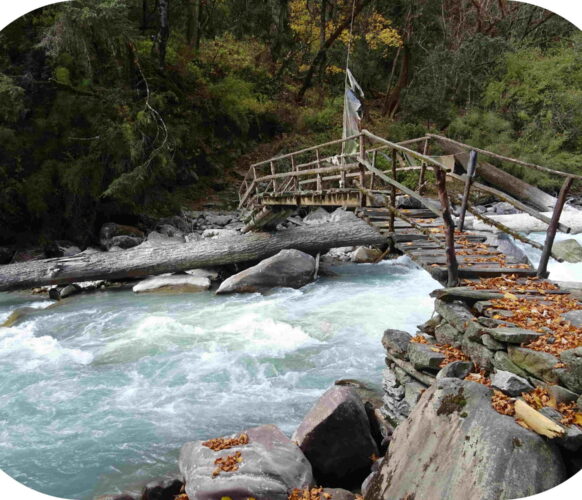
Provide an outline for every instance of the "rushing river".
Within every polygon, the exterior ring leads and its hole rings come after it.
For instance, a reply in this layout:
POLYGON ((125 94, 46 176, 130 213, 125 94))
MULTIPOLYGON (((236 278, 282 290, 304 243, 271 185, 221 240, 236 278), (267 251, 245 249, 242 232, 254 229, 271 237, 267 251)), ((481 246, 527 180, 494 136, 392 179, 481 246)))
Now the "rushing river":
POLYGON ((338 378, 355 378, 380 386, 384 358, 380 340, 384 328, 398 328, 414 333, 416 326, 429 318, 434 305, 428 294, 440 285, 406 258, 374 265, 347 265, 336 268, 337 277, 322 278, 300 290, 282 289, 268 295, 215 296, 211 293, 172 295, 136 295, 131 292, 104 292, 74 297, 48 309, 52 302, 18 294, 0 294, 0 323, 16 308, 33 307, 40 309, 14 328, 0 328, 0 466, 4 471, 26 485, 55 496, 79 499, 133 488, 147 480, 175 472, 179 447, 186 441, 217 436, 265 423, 274 423, 290 435, 317 398, 338 378))

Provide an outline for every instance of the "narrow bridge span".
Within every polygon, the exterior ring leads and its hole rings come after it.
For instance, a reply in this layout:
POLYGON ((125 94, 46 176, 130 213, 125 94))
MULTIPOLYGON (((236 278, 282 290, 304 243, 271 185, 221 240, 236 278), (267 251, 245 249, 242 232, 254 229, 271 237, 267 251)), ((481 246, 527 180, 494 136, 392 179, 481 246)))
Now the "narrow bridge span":
POLYGON ((569 174, 504 156, 433 134, 398 143, 390 142, 364 129, 360 134, 318 145, 256 163, 250 167, 239 189, 240 208, 248 213, 246 230, 272 227, 288 217, 298 207, 347 207, 386 236, 391 246, 408 255, 444 284, 455 287, 461 278, 491 277, 506 274, 547 277, 547 267, 555 235, 558 230, 569 232, 569 228, 559 221, 571 184, 582 179, 580 175, 569 174), (479 212, 471 203, 471 197, 477 191, 509 203, 548 225, 546 243, 542 245, 479 212), (538 270, 500 250, 500 240, 481 233, 465 231, 464 226, 466 212, 505 233, 543 251, 538 270), (564 181, 558 199, 554 198, 480 159, 487 158, 497 162, 505 162, 563 177, 564 181), (508 187, 504 190, 477 182, 475 178, 477 173, 485 179, 502 175, 508 187), (540 212, 540 207, 553 206, 553 214, 550 218, 540 212), (453 219, 451 207, 454 201, 459 208, 457 221, 453 219), (401 208, 400 195, 405 195, 410 208, 401 208))

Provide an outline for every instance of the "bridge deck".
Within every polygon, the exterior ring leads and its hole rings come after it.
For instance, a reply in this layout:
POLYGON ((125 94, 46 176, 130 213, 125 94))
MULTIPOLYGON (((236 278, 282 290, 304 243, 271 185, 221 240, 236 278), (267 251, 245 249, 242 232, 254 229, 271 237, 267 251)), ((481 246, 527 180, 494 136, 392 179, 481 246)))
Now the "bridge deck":
MULTIPOLYGON (((394 232, 390 232, 390 210, 382 208, 361 208, 356 212, 359 216, 380 232, 393 240, 395 248, 407 256, 427 271, 438 281, 445 283, 447 279, 447 261, 445 251, 443 223, 442 219, 435 216, 431 211, 424 209, 402 210, 406 215, 416 223, 431 232, 435 240, 442 241, 442 246, 405 221, 396 219, 394 223, 394 232)), ((536 276, 536 271, 530 263, 526 264, 519 261, 514 257, 504 254, 495 243, 488 242, 488 236, 482 233, 470 232, 456 233, 456 240, 455 247, 459 269, 459 278, 466 279, 500 276, 502 274, 513 274, 519 276, 536 276)))

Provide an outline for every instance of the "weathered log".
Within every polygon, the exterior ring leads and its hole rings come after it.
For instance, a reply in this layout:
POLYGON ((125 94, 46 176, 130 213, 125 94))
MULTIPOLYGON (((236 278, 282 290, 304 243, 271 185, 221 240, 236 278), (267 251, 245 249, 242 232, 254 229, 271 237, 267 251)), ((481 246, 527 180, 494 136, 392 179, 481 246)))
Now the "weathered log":
POLYGON ((140 277, 165 273, 185 271, 190 269, 260 260, 276 254, 283 249, 297 249, 314 255, 336 247, 385 244, 386 238, 362 221, 354 220, 296 228, 274 233, 252 233, 234 237, 206 240, 155 248, 136 248, 123 251, 83 255, 0 266, 0 291, 22 289, 92 280, 109 280, 140 277))
MULTIPOLYGON (((539 189, 504 171, 487 162, 480 160, 477 165, 477 174, 488 183, 517 198, 528 202, 535 208, 539 210, 544 211, 554 206, 557 200, 552 196, 539 189)), ((466 169, 468 168, 469 156, 468 150, 448 140, 435 136, 434 138, 447 154, 454 154, 458 162, 466 169)))
POLYGON ((565 432, 565 430, 553 421, 531 407, 521 399, 517 399, 515 402, 515 411, 516 417, 522 420, 530 429, 539 434, 547 437, 551 439, 563 436, 565 432))

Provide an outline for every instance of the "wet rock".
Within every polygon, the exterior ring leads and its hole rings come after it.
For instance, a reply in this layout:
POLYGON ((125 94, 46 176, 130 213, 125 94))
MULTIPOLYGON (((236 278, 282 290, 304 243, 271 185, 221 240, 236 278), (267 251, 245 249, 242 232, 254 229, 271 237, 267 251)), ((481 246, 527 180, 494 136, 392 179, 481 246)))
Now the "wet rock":
POLYGON ((465 331, 467 327, 472 321, 474 316, 465 304, 457 301, 451 302, 445 302, 441 300, 435 300, 435 306, 436 312, 440 314, 444 319, 459 331, 465 331))
POLYGON ((518 328, 510 328, 498 327, 500 328, 487 329, 487 333, 492 336, 496 340, 506 343, 519 344, 535 340, 543 334, 534 331, 518 328))
POLYGON ((510 236, 505 233, 500 232, 487 239, 486 243, 490 245, 498 247, 498 251, 506 255, 515 259, 517 263, 529 263, 529 260, 524 251, 515 244, 510 236))
POLYGON ((355 249, 355 247, 339 247, 337 248, 330 249, 327 253, 322 256, 322 261, 329 261, 350 262, 352 253, 355 249))
POLYGON ((577 402, 577 406, 579 410, 582 410, 582 394, 579 398, 578 396, 577 402))
POLYGON ((419 200, 406 195, 400 195, 396 197, 396 207, 404 209, 419 209, 424 208, 419 200))
POLYGON ((140 500, 174 500, 176 496, 180 494, 185 483, 178 479, 168 479, 168 480, 152 482, 145 487, 140 500))
POLYGON ((356 263, 375 263, 381 258, 382 254, 380 250, 372 248, 364 247, 358 247, 352 255, 352 261, 356 263))
POLYGON ((209 289, 211 284, 209 279, 204 277, 197 277, 185 275, 168 275, 149 278, 142 281, 133 287, 134 293, 156 292, 179 293, 187 293, 204 291, 209 289))
POLYGON ((51 243, 45 247, 44 251, 47 258, 70 257, 81 253, 81 249, 77 246, 72 243, 67 241, 63 241, 59 240, 51 243))
POLYGON ((297 443, 311 464, 318 483, 336 487, 351 487, 361 482, 369 472, 372 462, 370 458, 373 454, 378 455, 379 450, 371 434, 369 422, 363 403, 354 388, 334 386, 321 397, 308 413, 292 437, 297 443))
POLYGON ((408 348, 408 358, 415 368, 420 370, 425 369, 434 370, 438 371, 442 362, 444 361, 445 357, 442 353, 433 350, 430 345, 411 342, 408 348))
POLYGON ((390 329, 386 329, 383 335, 382 340, 383 347, 394 356, 401 359, 405 358, 408 351, 408 347, 412 337, 406 332, 400 330, 390 329))
POLYGON ((558 403, 568 403, 577 400, 578 394, 558 385, 548 384, 543 385, 548 391, 551 397, 558 403))
POLYGON ((350 221, 358 218, 357 217, 354 212, 346 210, 342 208, 337 208, 329 217, 330 222, 335 222, 350 221))
POLYGON ((214 451, 202 445, 202 441, 185 443, 180 452, 179 467, 186 485, 185 489, 189 500, 204 500, 228 497, 240 499, 250 497, 277 500, 287 500, 287 492, 295 488, 306 488, 313 485, 313 476, 311 466, 298 446, 286 437, 276 426, 266 425, 246 431, 250 443, 220 451, 214 451), (237 471, 223 472, 213 477, 216 459, 234 455, 240 451, 242 460, 237 471))
POLYGON ((461 332, 449 324, 444 322, 437 326, 434 331, 436 339, 438 343, 443 344, 447 344, 451 345, 455 347, 460 347, 463 336, 461 332))
POLYGON ((410 408, 412 408, 416 405, 422 394, 426 389, 427 386, 415 380, 412 380, 404 384, 404 388, 405 392, 404 399, 406 401, 410 408))
POLYGON ((136 246, 143 242, 145 236, 143 232, 137 228, 130 226, 122 225, 114 223, 106 223, 101 227, 100 234, 100 243, 105 249, 109 250, 113 247, 117 247, 125 249, 136 246))
POLYGON ((577 348, 564 351, 560 354, 560 359, 565 366, 563 369, 558 370, 559 377, 562 383, 569 389, 579 394, 582 393, 582 347, 577 348))
POLYGON ((210 225, 225 226, 233 221, 233 219, 237 218, 232 215, 223 215, 211 213, 206 213, 205 215, 206 223, 210 225))
POLYGON ((462 344, 463 351, 467 354, 476 366, 490 372, 493 367, 493 363, 494 353, 480 343, 474 342, 468 339, 464 338, 462 344))
POLYGON ((511 203, 505 202, 498 202, 493 206, 494 212, 495 213, 499 215, 507 215, 520 213, 511 203))
POLYGON ((582 310, 574 310, 576 311, 571 311, 567 313, 566 313, 562 316, 565 320, 570 321, 572 325, 578 328, 582 328, 582 310))
POLYGON ((170 238, 174 238, 183 239, 184 236, 184 232, 169 224, 162 224, 157 227, 157 233, 161 234, 170 238))
POLYGON ((80 286, 76 284, 69 284, 69 285, 54 287, 49 290, 49 297, 53 300, 62 300, 67 298, 78 294, 82 292, 82 290, 80 286))
POLYGON ((432 317, 423 324, 417 326, 418 329, 423 332, 434 336, 436 327, 441 323, 442 319, 438 314, 432 317))
POLYGON ((552 253, 558 257, 570 263, 575 263, 582 262, 582 245, 579 244, 577 240, 573 239, 568 239, 560 241, 554 242, 552 249, 552 253))
POLYGON ((431 499, 497 500, 501 498, 522 498, 551 488, 566 480, 566 473, 559 451, 542 437, 521 427, 510 417, 498 414, 491 406, 491 390, 483 385, 451 378, 444 378, 436 382, 425 392, 407 420, 396 429, 386 457, 377 473, 370 482, 365 494, 365 500, 431 499))
POLYGON ((491 377, 492 386, 500 390, 509 396, 516 397, 520 395, 524 392, 528 392, 533 390, 533 386, 525 379, 513 373, 507 371, 497 370, 491 377))
POLYGON ((196 269, 185 271, 185 273, 191 276, 199 278, 206 278, 212 281, 216 281, 219 277, 219 272, 211 269, 198 268, 200 269, 196 269))
POLYGON ((299 288, 313 281, 315 273, 315 259, 306 253, 296 250, 283 250, 276 255, 264 260, 257 265, 249 268, 229 278, 222 283, 216 293, 220 294, 231 293, 245 293, 262 292, 275 287, 282 287, 299 288))
POLYGON ((559 379, 554 366, 560 361, 556 357, 548 353, 533 350, 525 348, 509 346, 508 351, 509 359, 516 365, 531 375, 550 383, 558 383, 559 379))
POLYGON ((437 373, 436 377, 437 379, 446 378, 454 378, 463 379, 473 370, 474 366, 472 362, 464 361, 456 361, 446 365, 437 373))

